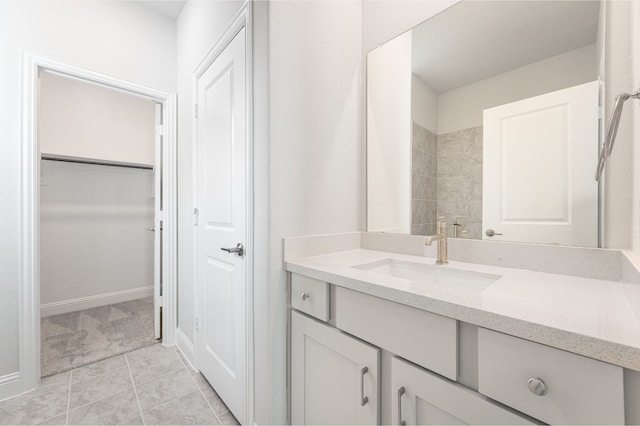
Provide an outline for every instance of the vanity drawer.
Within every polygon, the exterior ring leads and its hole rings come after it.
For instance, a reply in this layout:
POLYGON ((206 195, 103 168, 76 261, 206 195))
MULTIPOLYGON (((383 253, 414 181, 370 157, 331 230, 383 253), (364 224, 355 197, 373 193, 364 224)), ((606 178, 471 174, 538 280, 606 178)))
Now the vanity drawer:
POLYGON ((300 275, 296 274, 292 274, 291 295, 291 303, 292 307, 307 314, 323 321, 329 321, 329 286, 327 283, 300 275))
POLYGON ((479 392, 549 424, 624 424, 623 368, 533 342, 485 329, 479 328, 478 337, 479 392))
POLYGON ((335 291, 335 306, 336 324, 338 328, 421 366, 453 380, 457 380, 457 324, 455 320, 404 305, 336 286, 335 291))

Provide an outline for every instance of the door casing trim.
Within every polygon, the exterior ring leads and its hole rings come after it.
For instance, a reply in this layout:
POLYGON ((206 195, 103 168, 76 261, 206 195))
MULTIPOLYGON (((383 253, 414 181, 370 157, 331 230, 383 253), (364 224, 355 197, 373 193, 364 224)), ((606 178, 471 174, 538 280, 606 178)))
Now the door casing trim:
POLYGON ((176 333, 177 257, 177 168, 176 139, 177 99, 175 94, 146 86, 23 50, 21 54, 21 179, 21 230, 20 269, 19 331, 19 376, 7 391, 12 393, 6 395, 0 390, 0 399, 34 389, 38 386, 40 378, 40 262, 39 227, 40 210, 39 201, 40 152, 38 140, 38 77, 42 70, 153 100, 163 105, 163 199, 165 203, 163 214, 164 225, 162 266, 163 270, 163 345, 174 346, 176 333))

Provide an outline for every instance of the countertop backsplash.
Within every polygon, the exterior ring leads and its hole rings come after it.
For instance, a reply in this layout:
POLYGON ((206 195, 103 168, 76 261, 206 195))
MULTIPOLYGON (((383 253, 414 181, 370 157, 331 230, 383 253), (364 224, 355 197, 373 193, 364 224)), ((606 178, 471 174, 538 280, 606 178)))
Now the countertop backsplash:
MULTIPOLYGON (((634 265, 640 265, 627 253, 619 250, 493 241, 487 241, 450 238, 448 242, 448 256, 450 260, 558 274, 635 284, 640 284, 640 274, 634 265)), ((367 232, 352 232, 348 233, 287 238, 284 243, 283 259, 286 260, 348 250, 361 249, 376 250, 409 255, 436 258, 436 246, 426 246, 424 236, 367 232)))

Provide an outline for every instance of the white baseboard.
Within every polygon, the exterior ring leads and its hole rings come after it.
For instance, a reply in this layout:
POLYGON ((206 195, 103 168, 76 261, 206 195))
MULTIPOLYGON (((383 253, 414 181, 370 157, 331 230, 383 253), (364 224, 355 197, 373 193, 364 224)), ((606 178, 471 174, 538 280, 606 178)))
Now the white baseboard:
POLYGON ((41 317, 45 317, 80 310, 101 306, 153 296, 153 286, 146 286, 137 288, 109 293, 73 299, 40 305, 40 313, 41 317))
POLYGON ((24 392, 23 385, 20 372, 17 372, 9 374, 0 377, 0 401, 16 396, 24 392))
POLYGON ((185 358, 189 363, 191 368, 195 371, 199 371, 195 366, 195 354, 194 347, 192 343, 179 328, 176 331, 176 341, 178 349, 181 351, 185 358))

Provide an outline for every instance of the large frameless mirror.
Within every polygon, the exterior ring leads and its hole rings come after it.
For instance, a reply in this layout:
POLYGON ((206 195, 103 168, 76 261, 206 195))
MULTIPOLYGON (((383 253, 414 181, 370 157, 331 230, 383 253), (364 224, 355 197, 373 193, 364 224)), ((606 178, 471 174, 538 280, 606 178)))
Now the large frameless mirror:
POLYGON ((599 247, 599 203, 602 193, 594 177, 602 131, 600 114, 604 77, 604 35, 602 10, 598 1, 463 1, 367 53, 367 230, 372 231, 434 235, 439 216, 448 222, 449 237, 498 240, 599 247))

